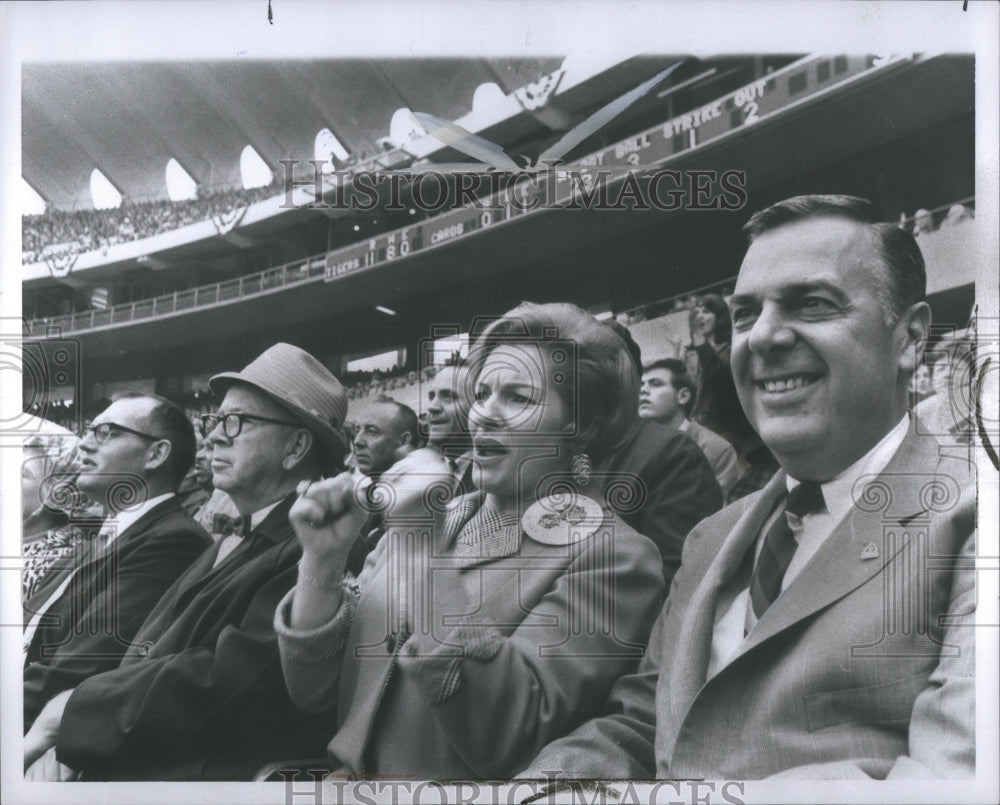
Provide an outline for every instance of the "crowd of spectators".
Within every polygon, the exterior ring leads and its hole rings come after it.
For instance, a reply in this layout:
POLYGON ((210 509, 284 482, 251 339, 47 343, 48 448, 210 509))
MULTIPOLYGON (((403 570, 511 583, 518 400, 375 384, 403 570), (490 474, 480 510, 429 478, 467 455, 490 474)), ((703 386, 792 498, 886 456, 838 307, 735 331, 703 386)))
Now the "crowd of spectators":
POLYGON ((975 216, 974 209, 961 203, 955 203, 946 208, 942 207, 932 211, 924 208, 918 209, 911 218, 903 218, 900 222, 900 227, 912 233, 914 237, 919 238, 939 229, 946 229, 957 225, 967 220, 973 220, 975 216))
MULTIPOLYGON (((410 388, 432 379, 442 367, 431 365, 417 371, 405 369, 397 365, 387 370, 353 371, 344 372, 341 378, 349 400, 373 399, 378 400, 391 399, 393 391, 410 388)), ((107 398, 101 398, 93 402, 82 412, 75 400, 35 403, 26 407, 25 411, 33 416, 47 420, 71 431, 78 432, 89 420, 93 414, 107 407, 112 401, 107 398)), ((217 399, 206 389, 171 395, 172 399, 184 410, 190 420, 197 425, 202 415, 214 413, 217 408, 217 399)), ((442 365, 449 365, 454 362, 456 356, 452 356, 442 365)))
POLYGON ((39 423, 22 468, 24 768, 26 781, 247 780, 283 777, 294 757, 344 778, 500 780, 512 778, 693 779, 968 777, 975 771, 974 567, 960 561, 930 569, 882 554, 885 514, 863 507, 877 488, 888 501, 925 499, 928 479, 946 500, 921 534, 936 556, 972 556, 975 480, 957 449, 974 443, 968 416, 976 349, 968 332, 941 337, 919 371, 910 356, 923 350, 931 325, 921 252, 911 233, 880 220, 862 198, 817 196, 792 198, 754 215, 745 228, 749 244, 732 297, 703 293, 672 302, 689 329, 674 358, 647 362, 629 327, 565 303, 522 303, 476 334, 464 360, 455 352, 440 366, 332 374, 322 361, 289 343, 273 344, 240 371, 234 367, 169 398, 108 383, 105 400, 35 406, 35 414, 68 424, 73 434, 39 423), (882 605, 889 580, 905 602, 920 594, 928 626, 923 634, 902 628, 909 614, 882 605), (860 691, 864 701, 844 716, 842 691, 860 691), (895 635, 891 645, 870 642, 876 632, 895 635), (958 645, 957 658, 926 647, 958 645), (859 645, 871 662, 849 662, 859 645), (811 701, 808 714, 785 703, 811 701))
POLYGON ((361 399, 383 395, 389 395, 392 391, 416 385, 418 382, 430 380, 438 370, 433 366, 426 367, 419 372, 395 366, 385 371, 357 371, 345 372, 342 379, 349 399, 361 399))
POLYGON ((247 190, 241 188, 202 193, 198 198, 184 201, 155 200, 151 201, 124 201, 118 208, 99 210, 61 210, 49 207, 44 214, 22 216, 22 262, 27 263, 37 262, 47 246, 61 245, 78 252, 90 251, 149 237, 230 212, 238 208, 268 198, 276 193, 273 187, 265 186, 247 190))

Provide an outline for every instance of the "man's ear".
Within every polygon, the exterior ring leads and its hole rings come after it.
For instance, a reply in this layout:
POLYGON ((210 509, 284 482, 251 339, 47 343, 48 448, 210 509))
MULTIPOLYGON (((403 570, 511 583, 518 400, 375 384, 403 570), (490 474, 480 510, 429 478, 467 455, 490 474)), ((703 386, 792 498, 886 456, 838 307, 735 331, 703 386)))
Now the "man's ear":
POLYGON ((170 441, 166 439, 160 439, 152 443, 147 451, 145 466, 147 472, 160 468, 168 458, 172 450, 172 445, 170 441))
POLYGON ((923 354, 928 338, 931 319, 931 311, 929 305, 925 302, 919 302, 912 305, 904 311, 895 327, 895 337, 899 339, 899 366, 902 371, 913 373, 922 362, 923 354))
POLYGON ((314 436, 310 431, 304 428, 298 428, 290 437, 286 444, 285 453, 282 463, 283 468, 287 470, 293 469, 308 453, 313 443, 314 436))
POLYGON ((691 389, 685 387, 676 392, 676 397, 678 402, 682 408, 687 405, 691 398, 691 389))

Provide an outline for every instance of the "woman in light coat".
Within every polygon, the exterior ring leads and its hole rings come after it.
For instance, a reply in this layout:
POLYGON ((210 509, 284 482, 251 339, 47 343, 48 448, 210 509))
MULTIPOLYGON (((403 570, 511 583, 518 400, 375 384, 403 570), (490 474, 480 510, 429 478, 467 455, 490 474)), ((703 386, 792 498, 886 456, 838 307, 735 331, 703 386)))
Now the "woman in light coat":
POLYGON ((615 490, 614 480, 595 477, 591 469, 621 437, 635 416, 638 376, 619 336, 574 305, 522 305, 487 327, 470 355, 474 400, 470 418, 479 491, 446 503, 448 484, 416 501, 393 500, 387 532, 356 579, 342 576, 345 557, 366 513, 362 501, 385 493, 376 486, 361 495, 346 474, 305 488, 290 515, 303 549, 297 585, 276 609, 276 625, 286 682, 293 701, 305 711, 331 713, 330 761, 335 772, 359 776, 429 779, 505 778, 514 774, 545 745, 595 714, 615 680, 637 664, 664 592, 659 555, 653 543, 628 527, 609 510, 602 489, 615 490))

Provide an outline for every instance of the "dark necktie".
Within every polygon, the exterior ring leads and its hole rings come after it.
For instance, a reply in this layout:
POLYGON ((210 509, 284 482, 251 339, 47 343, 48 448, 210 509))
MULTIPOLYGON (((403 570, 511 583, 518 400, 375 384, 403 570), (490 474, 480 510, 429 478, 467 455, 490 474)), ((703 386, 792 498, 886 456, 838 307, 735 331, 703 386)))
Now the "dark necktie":
POLYGON ((750 595, 754 613, 758 620, 781 592, 782 581, 798 545, 785 514, 790 513, 800 518, 808 514, 822 509, 825 505, 820 486, 817 482, 806 482, 798 485, 788 495, 784 508, 767 533, 755 567, 750 586, 750 595))

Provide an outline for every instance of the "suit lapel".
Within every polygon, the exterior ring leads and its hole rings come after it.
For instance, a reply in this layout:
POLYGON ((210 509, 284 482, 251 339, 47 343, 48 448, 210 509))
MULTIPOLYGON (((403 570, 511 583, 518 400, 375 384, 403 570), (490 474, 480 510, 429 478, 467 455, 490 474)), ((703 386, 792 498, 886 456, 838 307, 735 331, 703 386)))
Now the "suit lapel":
POLYGON ((218 541, 214 549, 208 548, 182 577, 176 598, 179 605, 211 580, 227 573, 239 560, 240 555, 249 550, 250 545, 260 539, 266 539, 272 542, 279 542, 291 537, 293 530, 288 518, 288 513, 297 496, 293 492, 279 503, 251 533, 217 566, 215 562, 222 540, 218 541))
POLYGON ((692 593, 685 607, 685 615, 680 625, 676 646, 670 649, 673 656, 671 664, 674 670, 671 688, 674 712, 684 713, 705 682, 710 658, 717 603, 721 589, 739 568, 753 545, 767 519, 785 493, 785 472, 778 472, 761 492, 757 500, 742 514, 719 547, 706 546, 706 550, 714 553, 714 557, 692 593))
POLYGON ((158 504, 146 512, 138 519, 121 532, 117 534, 110 547, 112 548, 123 545, 137 535, 145 532, 156 521, 180 509, 176 495, 158 504))
POLYGON ((889 524, 904 525, 928 509, 921 497, 927 494, 925 488, 937 463, 937 454, 927 442, 911 431, 883 471, 876 476, 861 476, 853 491, 854 504, 792 584, 772 605, 741 646, 737 658, 764 641, 840 599, 881 572, 905 544, 902 539, 886 544, 883 539, 883 527, 889 524), (878 558, 865 558, 862 553, 870 542, 878 549, 878 558))
MULTIPOLYGON (((111 576, 118 569, 116 564, 106 567, 109 562, 117 562, 112 558, 115 551, 125 546, 129 541, 146 532, 149 526, 178 507, 174 497, 155 506, 118 535, 110 546, 106 549, 100 544, 101 540, 96 536, 88 541, 82 551, 72 554, 73 559, 55 579, 31 599, 26 610, 26 624, 34 615, 38 606, 44 610, 39 626, 32 635, 32 649, 49 620, 51 610, 60 607, 67 595, 78 595, 92 593, 95 583, 106 587, 115 583, 111 576), (73 577, 57 599, 51 601, 51 606, 46 606, 55 592, 69 577, 73 577)), ((86 605, 80 601, 68 605, 72 611, 86 605)))
MULTIPOLYGON (((104 551, 100 544, 100 539, 96 536, 85 541, 80 547, 58 562, 48 573, 44 584, 25 605, 26 622, 33 616, 38 607, 43 607, 59 587, 71 575, 79 573, 110 555, 111 551, 104 551)), ((143 532, 152 521, 168 513, 170 504, 176 509, 175 499, 173 498, 154 507, 116 537, 110 548, 120 547, 137 535, 143 532)), ((94 573, 88 573, 91 578, 100 578, 94 573)))

